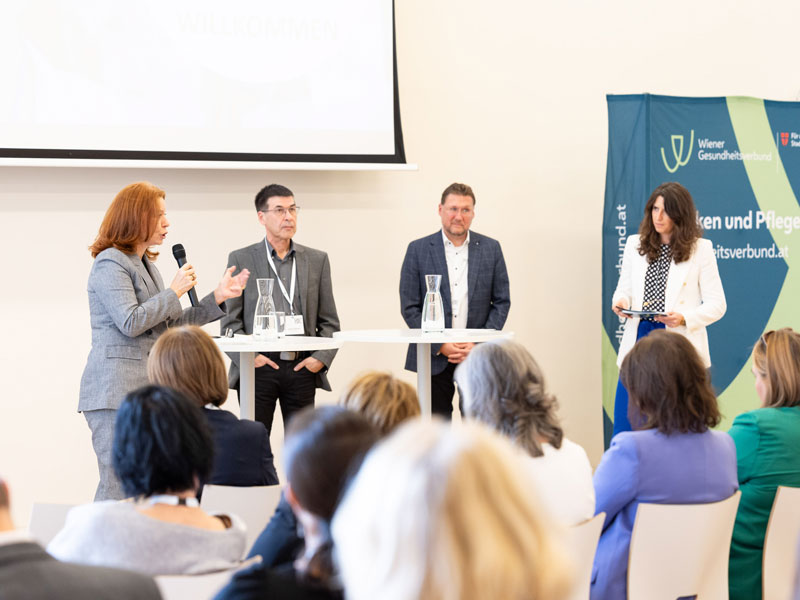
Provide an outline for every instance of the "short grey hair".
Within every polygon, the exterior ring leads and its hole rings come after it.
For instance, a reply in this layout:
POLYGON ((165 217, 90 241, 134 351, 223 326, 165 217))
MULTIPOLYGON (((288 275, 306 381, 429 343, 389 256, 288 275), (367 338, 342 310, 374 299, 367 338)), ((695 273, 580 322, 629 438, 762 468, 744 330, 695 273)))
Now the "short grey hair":
POLYGON ((468 415, 486 424, 509 438, 533 457, 542 456, 541 438, 556 448, 560 448, 563 438, 563 432, 556 414, 558 406, 557 399, 546 391, 544 377, 539 366, 531 355, 522 345, 508 339, 476 345, 456 370, 455 378, 468 415))

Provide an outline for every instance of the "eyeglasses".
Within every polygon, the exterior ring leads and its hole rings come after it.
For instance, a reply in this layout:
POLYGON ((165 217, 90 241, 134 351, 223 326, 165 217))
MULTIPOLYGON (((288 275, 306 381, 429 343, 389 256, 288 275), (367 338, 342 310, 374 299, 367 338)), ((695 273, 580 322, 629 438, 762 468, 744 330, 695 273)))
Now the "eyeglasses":
POLYGON ((463 216, 467 216, 473 213, 473 209, 469 208, 464 208, 460 209, 457 207, 449 207, 444 210, 448 214, 454 216, 459 213, 463 216))
POLYGON ((265 210, 259 212, 268 213, 273 213, 277 216, 281 218, 286 216, 287 212, 293 216, 295 216, 300 209, 300 206, 293 205, 289 207, 277 207, 273 209, 265 210))

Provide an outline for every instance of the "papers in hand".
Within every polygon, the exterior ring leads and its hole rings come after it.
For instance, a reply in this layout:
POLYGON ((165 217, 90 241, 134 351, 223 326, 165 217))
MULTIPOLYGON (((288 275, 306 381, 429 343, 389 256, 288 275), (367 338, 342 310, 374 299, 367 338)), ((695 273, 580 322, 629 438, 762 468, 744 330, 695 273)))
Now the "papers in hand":
POLYGON ((646 317, 665 316, 668 314, 666 312, 662 311, 636 310, 626 309, 620 309, 620 313, 633 317, 643 318, 646 317))

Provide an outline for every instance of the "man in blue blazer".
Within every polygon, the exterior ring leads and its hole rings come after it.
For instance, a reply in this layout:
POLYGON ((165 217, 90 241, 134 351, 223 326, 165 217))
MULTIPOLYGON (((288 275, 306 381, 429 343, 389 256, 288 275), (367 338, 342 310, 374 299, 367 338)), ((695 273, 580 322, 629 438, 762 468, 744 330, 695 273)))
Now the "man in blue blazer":
MULTIPOLYGON (((401 313, 409 328, 420 328, 423 303, 427 290, 425 280, 425 274, 442 274, 441 288, 446 328, 503 329, 510 307, 509 278, 499 242, 469 229, 474 216, 475 196, 470 186, 455 182, 444 190, 438 210, 443 230, 410 243, 402 266, 400 284, 401 313)), ((465 359, 474 344, 470 343, 432 344, 431 373, 432 412, 449 419, 452 415, 452 402, 455 390, 453 375, 456 366, 465 359)), ((416 344, 409 345, 405 369, 416 372, 416 344)))

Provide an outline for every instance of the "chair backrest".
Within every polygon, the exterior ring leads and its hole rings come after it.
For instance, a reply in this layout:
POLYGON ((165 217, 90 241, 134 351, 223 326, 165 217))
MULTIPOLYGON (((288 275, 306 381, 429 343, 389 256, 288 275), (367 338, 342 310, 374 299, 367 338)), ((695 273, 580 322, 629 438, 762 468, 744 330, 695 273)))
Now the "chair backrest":
POLYGON ((604 511, 592 518, 568 529, 567 542, 574 565, 574 584, 568 600, 588 600, 590 596, 591 575, 596 551, 606 514, 604 511))
POLYGON ((191 575, 164 575, 156 576, 155 580, 161 593, 163 600, 211 600, 229 582, 232 577, 243 566, 240 565, 234 568, 205 574, 191 575))
POLYGON ((763 552, 763 599, 768 600, 789 600, 794 597, 794 589, 796 578, 798 554, 798 543, 800 543, 800 488, 778 486, 767 527, 763 552))
POLYGON ((29 521, 28 529, 31 534, 42 546, 46 547, 55 536, 63 527, 65 523, 67 514, 75 505, 71 504, 34 503, 32 509, 29 521))
POLYGON ((668 600, 696 597, 705 600, 728 600, 728 566, 730 543, 741 492, 737 491, 730 497, 716 503, 676 505, 642 503, 638 507, 631 539, 628 572, 628 600, 668 600))
POLYGON ((201 507, 208 512, 218 512, 236 515, 243 520, 247 528, 247 542, 246 547, 248 551, 257 537, 263 530, 279 503, 282 486, 269 486, 237 487, 233 486, 205 485, 202 492, 201 507))

